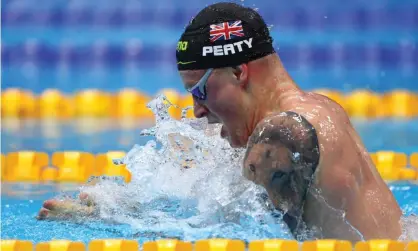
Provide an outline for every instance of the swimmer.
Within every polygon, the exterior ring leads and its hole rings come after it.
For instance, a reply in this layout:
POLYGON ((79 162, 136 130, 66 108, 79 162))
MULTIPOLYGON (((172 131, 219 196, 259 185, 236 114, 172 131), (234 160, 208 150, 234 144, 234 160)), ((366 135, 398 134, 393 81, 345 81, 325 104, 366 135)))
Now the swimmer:
POLYGON ((264 187, 275 207, 284 213, 283 219, 296 237, 304 226, 314 231, 319 238, 344 239, 354 241, 374 239, 398 239, 401 234, 400 220, 402 213, 398 204, 385 182, 381 178, 361 140, 351 124, 348 116, 342 107, 325 96, 301 90, 289 75, 274 49, 268 28, 260 15, 255 10, 231 3, 218 3, 206 7, 195 16, 187 26, 178 43, 176 57, 179 72, 185 87, 194 97, 194 113, 197 118, 206 117, 210 123, 222 123, 221 136, 227 139, 232 147, 247 148, 242 173, 250 180, 264 187))
MULTIPOLYGON (((195 116, 199 118, 206 117, 211 124, 222 123, 221 136, 227 139, 233 148, 247 148, 243 166, 243 173, 246 178, 264 187, 275 207, 283 212, 283 218, 297 239, 304 226, 313 230, 319 238, 345 239, 353 241, 375 239, 398 239, 401 235, 401 211, 394 197, 374 166, 370 157, 343 108, 333 101, 322 95, 302 91, 288 74, 273 46, 269 31, 261 16, 254 10, 230 3, 218 3, 206 7, 188 24, 177 45, 177 66, 186 89, 193 95, 195 116)), ((94 203, 50 200, 45 202, 39 214, 40 219, 67 217, 74 210, 84 215, 94 214, 94 203)))

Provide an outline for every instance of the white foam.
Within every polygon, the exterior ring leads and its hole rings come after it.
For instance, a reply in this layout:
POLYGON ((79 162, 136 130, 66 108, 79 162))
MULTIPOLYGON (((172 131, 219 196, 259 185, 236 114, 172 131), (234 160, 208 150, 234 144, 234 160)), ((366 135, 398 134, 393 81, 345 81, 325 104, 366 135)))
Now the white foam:
POLYGON ((410 215, 402 218, 402 235, 400 238, 401 241, 406 241, 406 242, 410 241, 414 241, 418 240, 418 216, 414 215, 410 215))
POLYGON ((172 119, 167 112, 168 107, 162 95, 149 103, 149 108, 153 111, 156 117, 156 123, 155 127, 143 130, 142 134, 155 136, 155 141, 151 140, 144 145, 135 145, 127 154, 123 161, 132 174, 132 182, 126 185, 122 185, 109 181, 103 181, 92 187, 83 188, 83 190, 93 196, 97 202, 102 218, 129 225, 139 232, 146 231, 175 232, 180 234, 182 238, 191 240, 213 236, 235 237, 245 239, 270 238, 275 237, 292 238, 286 227, 278 220, 272 216, 269 201, 261 199, 258 194, 264 193, 263 189, 246 180, 241 173, 243 150, 232 149, 226 141, 219 136, 220 127, 208 125, 206 119, 184 119, 180 121, 172 119), (173 213, 161 208, 161 204, 170 207, 172 198, 179 200, 176 210, 184 213, 173 213), (244 224, 252 224, 250 228, 244 224), (191 167, 186 170, 185 166, 191 167))

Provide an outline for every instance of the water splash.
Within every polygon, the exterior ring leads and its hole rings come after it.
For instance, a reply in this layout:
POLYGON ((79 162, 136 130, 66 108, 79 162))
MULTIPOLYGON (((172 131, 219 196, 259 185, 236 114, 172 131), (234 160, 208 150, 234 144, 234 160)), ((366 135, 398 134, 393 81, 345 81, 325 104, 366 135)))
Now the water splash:
POLYGON ((394 184, 389 184, 389 188, 400 201, 408 201, 408 203, 400 203, 403 215, 401 219, 402 233, 399 239, 401 241, 405 241, 405 242, 417 240, 418 238, 418 214, 417 216, 418 208, 418 198, 417 194, 418 190, 418 182, 398 182, 398 184, 403 186, 397 186, 394 184))
POLYGON ((217 237, 224 238, 239 238, 245 240, 265 238, 293 238, 281 219, 280 214, 274 210, 263 189, 246 180, 241 174, 243 150, 231 149, 228 143, 219 136, 220 126, 207 125, 207 119, 188 119, 184 116, 180 121, 172 118, 167 111, 172 106, 164 96, 159 96, 147 105, 155 115, 155 126, 142 131, 141 134, 156 137, 143 145, 135 145, 124 158, 114 161, 120 164, 125 163, 132 174, 132 181, 128 184, 119 184, 106 179, 93 186, 81 189, 93 197, 98 204, 100 218, 121 224, 128 224, 139 236, 150 235, 157 237, 168 237, 192 240, 217 237))
POLYGON ((408 242, 409 241, 413 241, 418 239, 418 216, 416 215, 411 215, 403 217, 402 218, 401 222, 402 228, 402 234, 399 240, 408 242))

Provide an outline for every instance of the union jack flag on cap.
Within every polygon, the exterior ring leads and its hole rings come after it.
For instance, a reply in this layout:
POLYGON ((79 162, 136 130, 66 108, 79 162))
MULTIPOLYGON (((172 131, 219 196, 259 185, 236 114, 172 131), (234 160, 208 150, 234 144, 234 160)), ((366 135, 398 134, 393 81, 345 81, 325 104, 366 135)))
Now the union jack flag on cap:
POLYGON ((244 35, 242 24, 243 23, 239 20, 240 21, 232 21, 215 24, 210 25, 210 41, 213 42, 221 40, 228 40, 239 37, 243 37, 244 35))

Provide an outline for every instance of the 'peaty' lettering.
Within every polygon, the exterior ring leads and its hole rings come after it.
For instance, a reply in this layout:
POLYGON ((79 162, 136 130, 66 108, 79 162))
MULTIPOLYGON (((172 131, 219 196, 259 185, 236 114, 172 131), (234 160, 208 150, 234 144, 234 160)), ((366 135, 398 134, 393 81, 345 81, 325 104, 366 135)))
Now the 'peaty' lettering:
POLYGON ((241 52, 246 49, 251 48, 252 48, 252 44, 253 38, 251 38, 244 40, 229 44, 213 46, 204 46, 203 48, 202 55, 205 56, 211 55, 216 56, 232 55, 238 52, 241 52))

